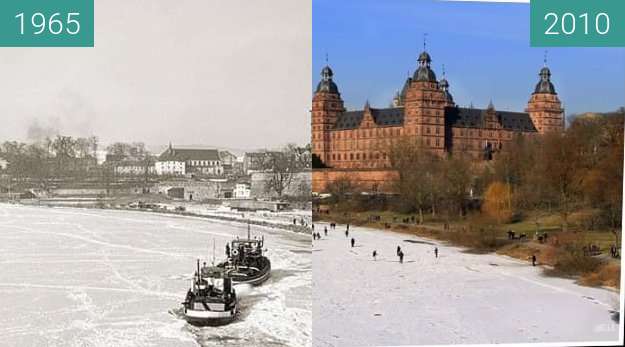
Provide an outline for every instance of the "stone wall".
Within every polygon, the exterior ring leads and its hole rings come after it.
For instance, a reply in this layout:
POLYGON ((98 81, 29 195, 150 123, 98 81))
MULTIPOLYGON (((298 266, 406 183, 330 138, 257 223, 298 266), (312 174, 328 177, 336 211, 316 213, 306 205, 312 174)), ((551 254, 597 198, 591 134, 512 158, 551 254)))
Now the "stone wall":
POLYGON ((391 170, 386 170, 382 169, 378 170, 354 169, 314 169, 312 177, 312 191, 318 193, 327 193, 327 188, 329 184, 341 179, 349 179, 352 184, 356 185, 358 190, 363 191, 373 191, 389 193, 393 192, 393 182, 398 179, 398 172, 391 170))
POLYGON ((161 194, 166 194, 167 189, 172 188, 184 188, 184 200, 200 201, 210 199, 214 199, 223 198, 224 186, 224 182, 216 182, 208 181, 204 182, 194 181, 167 181, 159 183, 157 190, 161 194))

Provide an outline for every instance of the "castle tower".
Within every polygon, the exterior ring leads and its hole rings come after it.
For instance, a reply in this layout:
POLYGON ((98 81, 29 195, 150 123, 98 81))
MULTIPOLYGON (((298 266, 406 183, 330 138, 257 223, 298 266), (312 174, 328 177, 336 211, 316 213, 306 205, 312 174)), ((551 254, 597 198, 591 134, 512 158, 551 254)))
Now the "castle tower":
POLYGON ((421 143, 421 145, 435 153, 443 155, 445 149, 445 128, 444 109, 447 102, 447 97, 446 92, 441 89, 434 73, 430 67, 432 61, 430 56, 425 50, 419 55, 418 62, 418 68, 415 72, 408 88, 406 92, 404 104, 404 122, 405 134, 414 138, 421 143))
POLYGON ((327 164, 329 160, 330 142, 330 130, 335 126, 336 120, 339 114, 345 111, 343 101, 340 96, 337 85, 333 81, 333 72, 330 67, 326 65, 321 72, 322 79, 318 84, 317 88, 313 97, 312 108, 311 126, 312 130, 312 146, 313 154, 318 156, 321 161, 327 164))
POLYGON ((448 107, 454 107, 455 103, 451 94, 449 91, 449 84, 445 77, 445 73, 444 64, 443 66, 442 75, 442 79, 438 82, 439 84, 439 88, 444 92, 445 96, 445 106, 448 107))
POLYGON ((545 65, 539 72, 540 80, 536 86, 535 90, 530 99, 526 110, 529 114, 538 132, 542 134, 553 131, 561 132, 565 129, 564 116, 564 110, 558 97, 554 86, 550 80, 551 73, 549 69, 546 65, 546 58, 545 65))

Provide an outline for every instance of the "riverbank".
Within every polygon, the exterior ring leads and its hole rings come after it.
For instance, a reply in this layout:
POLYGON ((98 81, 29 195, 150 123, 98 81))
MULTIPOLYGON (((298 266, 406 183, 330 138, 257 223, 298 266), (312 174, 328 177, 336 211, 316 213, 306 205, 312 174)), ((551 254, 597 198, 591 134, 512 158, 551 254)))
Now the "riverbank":
POLYGON ((310 211, 298 210, 281 212, 259 211, 255 212, 249 211, 241 212, 234 210, 220 208, 218 205, 180 203, 176 204, 172 203, 158 203, 150 204, 151 207, 131 207, 127 204, 113 203, 110 201, 103 201, 84 199, 61 199, 41 201, 42 200, 22 200, 16 203, 27 206, 65 207, 91 209, 133 211, 195 217, 224 221, 244 223, 301 233, 311 233, 311 216, 310 211))
POLYGON ((331 222, 354 225, 412 235, 445 242, 450 245, 463 247, 466 252, 483 254, 492 253, 509 256, 530 264, 532 255, 536 255, 537 261, 545 275, 571 279, 582 285, 594 287, 606 287, 619 291, 621 268, 620 259, 614 259, 604 256, 595 257, 582 255, 572 252, 569 243, 576 247, 574 237, 579 238, 581 234, 560 234, 558 244, 551 243, 540 243, 533 240, 533 234, 527 233, 529 236, 523 239, 509 240, 503 231, 473 228, 465 221, 448 224, 438 221, 427 221, 423 224, 419 224, 409 216, 390 213, 364 212, 360 213, 350 212, 331 212, 327 213, 315 213, 313 217, 316 225, 322 222, 331 222))

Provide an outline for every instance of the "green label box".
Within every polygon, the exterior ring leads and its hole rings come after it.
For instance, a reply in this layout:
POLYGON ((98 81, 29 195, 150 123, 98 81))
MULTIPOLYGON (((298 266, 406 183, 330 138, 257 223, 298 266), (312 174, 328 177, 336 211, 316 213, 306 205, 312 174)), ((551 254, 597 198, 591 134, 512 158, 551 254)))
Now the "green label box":
POLYGON ((94 47, 94 0, 0 0, 0 47, 94 47))
POLYGON ((625 47, 625 0, 530 0, 530 36, 531 46, 540 47, 558 46, 563 47, 625 47))

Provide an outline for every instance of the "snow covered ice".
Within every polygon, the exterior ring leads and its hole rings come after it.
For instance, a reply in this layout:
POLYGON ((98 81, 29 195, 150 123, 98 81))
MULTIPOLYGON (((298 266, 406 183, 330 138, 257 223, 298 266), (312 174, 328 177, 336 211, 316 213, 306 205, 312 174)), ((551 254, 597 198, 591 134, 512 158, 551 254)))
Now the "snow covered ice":
POLYGON ((244 237, 248 231, 245 224, 140 212, 34 207, 0 204, 0 346, 290 346, 310 346, 312 341, 311 330, 312 321, 310 235, 252 226, 252 235, 264 234, 272 267, 272 277, 259 287, 237 286, 241 313, 236 321, 227 326, 198 328, 188 325, 181 317, 181 304, 190 285, 197 257, 207 261, 212 257, 213 238, 216 244, 216 261, 223 260, 225 244, 236 236, 244 237))
POLYGON ((454 344, 608 341, 618 341, 618 323, 611 318, 619 306, 619 294, 610 290, 578 286, 571 280, 543 276, 539 267, 533 267, 527 262, 492 254, 480 255, 465 253, 462 249, 406 234, 350 226, 349 238, 345 237, 345 226, 341 225, 331 231, 326 224, 316 223, 315 230, 322 234, 322 239, 313 241, 313 346, 364 346, 387 345, 454 344), (398 244, 405 254, 404 263, 400 265, 396 252, 398 244), (439 259, 434 256, 434 247, 439 248, 439 259), (373 261, 372 250, 377 250, 377 261, 373 261), (355 238, 355 248, 350 247, 351 237, 355 238), (328 236, 323 235, 324 226, 328 227, 328 236))

